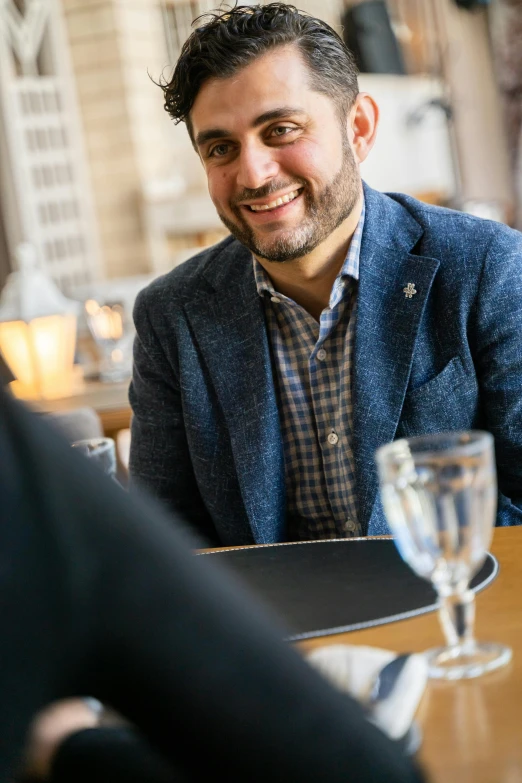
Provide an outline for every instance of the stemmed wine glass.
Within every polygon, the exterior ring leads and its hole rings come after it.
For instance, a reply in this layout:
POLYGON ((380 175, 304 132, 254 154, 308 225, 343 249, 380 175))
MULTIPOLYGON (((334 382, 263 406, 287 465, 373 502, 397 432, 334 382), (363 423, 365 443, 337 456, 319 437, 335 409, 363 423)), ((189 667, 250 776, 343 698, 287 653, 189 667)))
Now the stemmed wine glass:
POLYGON ((376 453, 383 506, 398 549, 405 562, 420 576, 431 581, 438 594, 440 603, 439 616, 448 646, 428 651, 429 675, 434 678, 453 680, 478 676, 503 666, 511 660, 511 649, 496 643, 477 642, 473 636, 475 607, 474 594, 468 584, 484 562, 492 537, 496 513, 497 491, 493 439, 489 433, 477 431, 429 435, 399 440, 381 447, 376 453))
POLYGON ((134 327, 128 313, 125 309, 122 302, 108 301, 102 303, 90 298, 85 304, 86 320, 93 338, 100 352, 100 381, 109 383, 124 381, 130 378, 132 366, 132 345, 134 337, 134 327))

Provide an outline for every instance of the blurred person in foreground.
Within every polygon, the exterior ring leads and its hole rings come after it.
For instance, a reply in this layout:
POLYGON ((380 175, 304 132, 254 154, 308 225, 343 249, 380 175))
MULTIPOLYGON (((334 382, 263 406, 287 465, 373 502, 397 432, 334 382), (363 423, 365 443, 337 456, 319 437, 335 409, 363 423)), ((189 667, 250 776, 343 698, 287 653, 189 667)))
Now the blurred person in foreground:
POLYGON ((153 282, 136 300, 135 364, 130 399, 134 411, 130 466, 133 483, 144 485, 173 509, 182 511, 209 544, 236 545, 389 533, 378 491, 374 454, 376 447, 400 437, 439 431, 479 428, 491 431, 495 438, 499 486, 498 525, 522 523, 522 235, 500 224, 424 204, 404 194, 381 194, 362 183, 359 168, 374 144, 379 109, 369 95, 359 92, 354 60, 337 34, 325 23, 282 3, 238 7, 202 18, 184 46, 170 82, 163 85, 166 109, 176 122, 184 121, 208 179, 209 192, 221 220, 233 235, 153 282))
POLYGON ((201 781, 223 776, 227 781, 256 781, 413 783, 421 777, 393 743, 365 720, 361 707, 329 686, 298 654, 280 640, 278 633, 256 604, 231 578, 189 554, 194 542, 159 511, 126 494, 68 446, 56 433, 0 390, 0 625, 2 632, 0 659, 0 782, 7 783, 24 766, 23 747, 29 724, 37 712, 55 700, 88 693, 113 707, 137 728, 78 729, 96 724, 89 711, 78 702, 59 706, 36 722, 25 759, 25 773, 33 778, 79 783, 201 781))

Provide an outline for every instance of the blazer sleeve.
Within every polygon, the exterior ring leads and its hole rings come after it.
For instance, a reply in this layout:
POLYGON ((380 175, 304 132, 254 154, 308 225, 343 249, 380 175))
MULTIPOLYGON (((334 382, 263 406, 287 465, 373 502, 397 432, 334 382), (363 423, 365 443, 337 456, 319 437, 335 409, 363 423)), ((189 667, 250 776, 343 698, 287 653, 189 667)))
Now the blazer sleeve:
POLYGON ((497 524, 504 525, 522 524, 522 234, 499 224, 495 230, 486 255, 477 297, 473 332, 477 335, 475 350, 475 359, 487 429, 494 435, 500 497, 497 524))
POLYGON ((139 487, 156 497, 172 512, 182 514, 194 531, 202 537, 206 544, 217 545, 219 541, 211 518, 204 504, 194 474, 185 431, 178 372, 171 358, 176 356, 175 331, 169 323, 153 325, 147 300, 149 293, 147 289, 138 294, 134 310, 135 331, 133 375, 129 391, 129 398, 133 413, 131 428, 131 443, 129 467, 131 492, 134 487, 139 487), (162 348, 162 339, 169 341, 169 356, 162 348))

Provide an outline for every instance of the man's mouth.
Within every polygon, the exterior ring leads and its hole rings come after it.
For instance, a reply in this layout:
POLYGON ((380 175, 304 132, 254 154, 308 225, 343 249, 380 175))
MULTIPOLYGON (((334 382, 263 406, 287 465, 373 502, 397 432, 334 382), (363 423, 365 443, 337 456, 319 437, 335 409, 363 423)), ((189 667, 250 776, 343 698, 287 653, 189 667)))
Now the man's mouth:
POLYGON ((272 201, 260 204, 245 205, 251 212, 265 212, 274 210, 296 199, 302 192, 303 188, 298 188, 298 189, 287 194, 272 201))

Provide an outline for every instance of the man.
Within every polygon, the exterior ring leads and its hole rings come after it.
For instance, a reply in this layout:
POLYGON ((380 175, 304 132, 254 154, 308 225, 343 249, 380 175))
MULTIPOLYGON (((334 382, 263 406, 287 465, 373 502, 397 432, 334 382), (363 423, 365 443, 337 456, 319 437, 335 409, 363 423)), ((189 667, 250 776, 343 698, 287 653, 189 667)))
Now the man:
POLYGON ((135 366, 130 395, 133 411, 131 477, 188 517, 196 529, 213 544, 232 545, 389 533, 379 497, 374 457, 375 448, 395 438, 439 431, 484 427, 495 435, 500 493, 498 525, 522 523, 522 236, 502 225, 426 205, 402 194, 381 195, 361 183, 359 167, 374 143, 379 110, 369 95, 358 92, 354 62, 340 39, 327 25, 278 2, 265 6, 240 7, 217 15, 195 30, 184 47, 170 83, 164 86, 167 110, 176 121, 184 120, 207 175, 210 196, 232 236, 151 284, 136 300, 135 366))
POLYGON ((24 740, 31 717, 53 700, 89 694, 112 706, 140 730, 139 736, 127 728, 83 731, 70 737, 52 758, 61 737, 69 731, 94 724, 92 718, 66 706, 47 714, 29 756, 31 775, 78 783, 159 783, 211 780, 223 774, 227 781, 258 781, 419 783, 419 775, 397 747, 366 720, 360 705, 329 686, 297 653, 280 641, 280 634, 238 584, 200 558, 192 558, 184 532, 138 498, 132 500, 41 421, 13 401, 0 389, 0 626, 2 630, 0 678, 0 782, 10 781, 21 766, 24 740))

